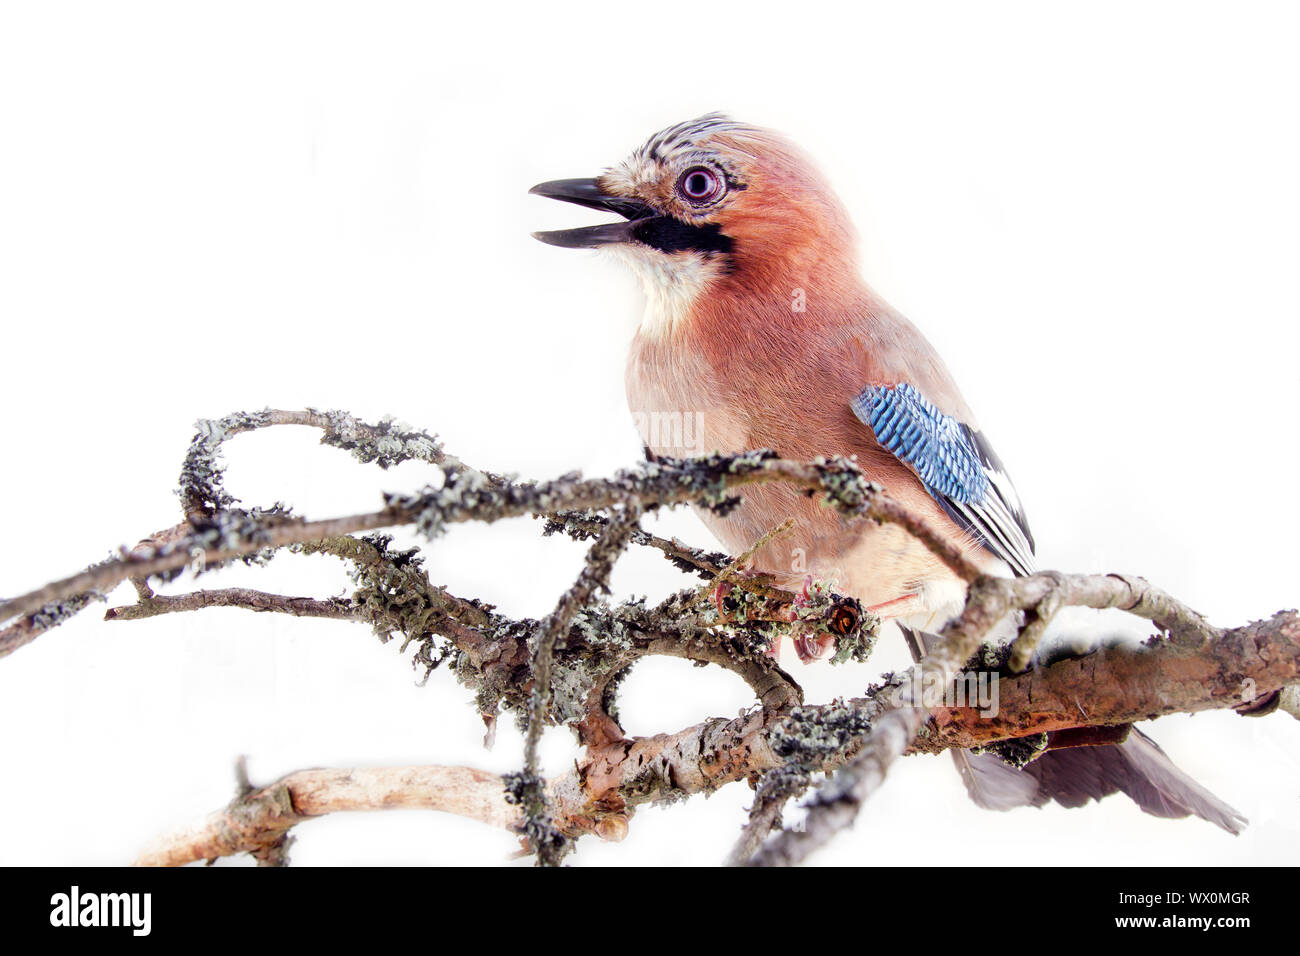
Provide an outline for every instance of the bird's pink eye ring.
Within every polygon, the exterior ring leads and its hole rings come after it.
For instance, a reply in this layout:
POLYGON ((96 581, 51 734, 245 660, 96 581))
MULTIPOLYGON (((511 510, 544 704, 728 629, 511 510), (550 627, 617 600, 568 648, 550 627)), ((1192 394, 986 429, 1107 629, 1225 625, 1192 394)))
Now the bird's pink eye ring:
POLYGON ((678 192, 688 201, 694 203, 705 203, 716 199, 723 193, 723 182, 721 176, 713 170, 702 166, 687 169, 679 178, 677 186, 678 192))

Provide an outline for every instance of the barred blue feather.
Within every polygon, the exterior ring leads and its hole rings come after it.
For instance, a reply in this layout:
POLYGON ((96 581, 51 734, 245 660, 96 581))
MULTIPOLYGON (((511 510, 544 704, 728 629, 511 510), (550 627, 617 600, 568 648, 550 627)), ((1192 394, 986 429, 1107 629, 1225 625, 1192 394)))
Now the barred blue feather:
POLYGON ((975 535, 984 547, 1008 563, 1017 574, 1032 574, 1034 542, 1013 485, 984 435, 935 407, 919 390, 907 382, 891 386, 867 386, 850 403, 855 416, 870 428, 879 444, 915 472, 929 494, 965 529, 975 535))

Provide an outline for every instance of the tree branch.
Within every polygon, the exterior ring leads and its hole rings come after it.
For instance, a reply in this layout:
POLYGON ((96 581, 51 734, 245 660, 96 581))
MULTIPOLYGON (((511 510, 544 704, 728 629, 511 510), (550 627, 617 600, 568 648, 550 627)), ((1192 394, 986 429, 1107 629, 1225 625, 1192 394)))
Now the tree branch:
POLYGON ((152 594, 132 605, 110 608, 105 613, 105 620, 137 620, 166 614, 212 607, 235 607, 258 612, 277 612, 294 616, 354 620, 361 620, 362 616, 348 600, 336 599, 319 600, 306 597, 291 597, 245 588, 230 588, 215 590, 202 590, 174 596, 152 594))
POLYGON ((569 510, 592 511, 630 502, 641 508, 689 503, 715 508, 728 500, 728 493, 754 484, 784 482, 821 494, 847 518, 897 523, 915 535, 964 580, 974 580, 979 570, 936 529, 885 497, 852 463, 842 459, 805 464, 776 459, 767 451, 731 456, 714 456, 677 462, 663 460, 604 479, 584 480, 571 474, 542 484, 491 482, 481 472, 449 470, 444 485, 412 495, 389 495, 382 510, 311 522, 276 512, 263 516, 218 512, 211 526, 158 546, 146 546, 0 604, 0 621, 35 612, 64 598, 94 591, 105 592, 130 578, 144 578, 176 571, 197 560, 209 567, 269 549, 412 523, 429 538, 436 537, 449 525, 473 520, 491 522, 513 517, 569 510))
POLYGON ((186 521, 80 573, 0 604, 0 657, 63 622, 125 580, 136 586, 137 603, 108 610, 109 620, 131 620, 216 606, 366 622, 385 640, 396 634, 419 645, 413 662, 430 671, 448 659, 491 725, 501 707, 516 711, 526 732, 524 770, 502 777, 461 768, 426 767, 300 772, 259 790, 245 788, 230 807, 143 857, 145 862, 182 862, 247 851, 266 863, 285 862, 289 830, 300 820, 340 810, 406 806, 446 809, 522 832, 542 864, 556 864, 578 835, 620 838, 637 806, 689 797, 744 778, 758 788, 750 815, 730 862, 797 863, 850 823, 900 755, 1082 729, 1106 735, 1112 727, 1164 714, 1230 707, 1257 714, 1294 705, 1289 688, 1300 682, 1300 624, 1294 611, 1229 631, 1212 626, 1189 607, 1137 577, 1043 573, 1013 580, 988 578, 935 528, 892 501, 843 458, 791 463, 765 451, 650 462, 601 480, 570 474, 545 483, 521 482, 473 468, 446 452, 434 436, 388 420, 371 426, 341 412, 267 410, 200 423, 180 475, 186 521), (736 574, 747 557, 708 552, 650 534, 637 525, 643 510, 685 504, 726 512, 746 486, 783 482, 821 498, 847 521, 889 522, 905 529, 969 586, 965 606, 916 665, 857 699, 808 707, 796 682, 766 653, 784 636, 814 633, 835 638, 837 663, 867 655, 879 622, 816 582, 797 598, 762 575, 736 574), (384 467, 415 459, 441 468, 443 480, 412 495, 387 495, 381 510, 310 522, 283 507, 245 509, 223 488, 221 453, 228 438, 256 429, 289 424, 320 428, 323 442, 384 467), (457 596, 429 581, 418 549, 394 550, 388 535, 355 533, 409 524, 431 540, 455 522, 502 520, 524 514, 544 519, 544 531, 593 542, 579 577, 544 621, 510 619, 485 603, 457 596), (615 718, 616 685, 634 662, 654 654, 726 667, 750 684, 759 705, 734 719, 711 719, 672 734, 628 738, 615 718), (171 580, 189 565, 197 572, 240 558, 259 562, 282 547, 344 559, 357 588, 349 598, 295 597, 239 587, 159 596, 149 582, 171 580), (746 591, 722 614, 690 587, 651 607, 635 599, 611 606, 604 599, 613 562, 629 543, 657 549, 684 572, 746 591), (1153 622, 1160 633, 1141 646, 1107 646, 1093 653, 1047 661, 1034 650, 1056 612, 1065 606, 1121 609, 1153 622), (968 666, 996 670, 1000 697, 997 714, 926 695, 924 687, 952 687, 955 675, 968 666), (538 774, 538 743, 546 721, 573 727, 583 750, 572 771, 546 782, 538 774), (786 804, 824 770, 834 774, 809 801, 806 823, 768 839, 786 804), (1000 653, 982 647, 1003 619, 1023 617, 1019 639, 1000 653))
POLYGON ((1056 729, 1121 724, 1171 713, 1239 706, 1300 679, 1300 621, 1295 612, 1281 612, 1272 619, 1227 631, 1209 626, 1199 614, 1140 579, 1113 575, 1066 575, 1050 572, 1013 580, 982 578, 972 584, 964 612, 944 629, 939 646, 900 678, 899 691, 873 722, 860 751, 814 796, 803 828, 783 831, 751 860, 757 865, 796 864, 854 821, 862 804, 883 782, 892 762, 906 750, 928 719, 928 708, 914 705, 915 687, 949 685, 961 664, 1010 611, 1038 607, 1050 594, 1053 607, 1119 608, 1152 621, 1169 635, 1138 650, 1115 648, 1058 664, 1013 682, 1017 696, 1001 702, 999 720, 986 723, 970 711, 940 714, 937 723, 939 747, 968 746, 1056 729), (1090 710, 1081 712, 1080 700, 1088 700, 1090 710))
MULTIPOLYGON (((754 851, 805 772, 832 770, 866 752, 852 781, 866 780, 867 796, 888 770, 880 765, 885 747, 906 747, 904 723, 888 727, 885 746, 870 744, 886 715, 908 711, 887 711, 887 697, 902 681, 894 681, 869 698, 782 710, 757 708, 733 719, 714 718, 673 733, 619 740, 594 751, 587 762, 546 785, 556 827, 571 837, 590 832, 607 839, 622 838, 635 807, 711 792, 731 782, 793 771, 788 781, 774 781, 768 793, 761 782, 749 824, 730 860, 770 864, 797 863, 853 820, 854 801, 831 791, 827 812, 811 815, 802 833, 816 832, 808 841, 782 836, 754 856, 754 851)), ((1259 694, 1300 681, 1300 614, 1284 611, 1268 621, 1247 625, 1193 650, 1165 638, 1137 646, 1119 646, 1064 660, 1003 682, 999 715, 989 725, 1010 736, 1023 736, 1059 727, 1106 726, 1192 710, 1231 709, 1245 702, 1241 693, 1223 693, 1232 679, 1256 680, 1259 694), (1208 686, 1185 682, 1177 701, 1166 698, 1166 685, 1145 680, 1166 670, 1212 675, 1208 686), (1074 700, 1102 700, 1108 694, 1125 702, 1080 714, 1074 700), (1044 722, 1043 699, 1061 701, 1055 719, 1044 722), (1237 656, 1244 648, 1247 666, 1241 669, 1237 656)), ((167 865, 256 850, 272 843, 299 820, 337 810, 419 806, 460 813, 498 825, 519 828, 525 819, 518 805, 508 804, 505 816, 460 810, 445 790, 447 777, 433 776, 427 798, 420 795, 424 773, 448 769, 416 767, 369 771, 305 771, 316 796, 311 804, 297 802, 296 773, 221 812, 142 857, 142 862, 167 865), (386 796, 390 789, 357 790, 353 777, 370 772, 385 780, 411 780, 412 791, 399 799, 386 796), (287 813, 277 786, 289 786, 297 813, 287 813), (366 791, 381 797, 360 798, 366 791)), ((930 752, 988 742, 987 736, 970 732, 978 723, 971 708, 940 709, 915 749, 930 752)), ((481 804, 490 785, 501 786, 500 777, 481 773, 472 780, 467 793, 481 804)))
POLYGON ((193 827, 164 836, 135 860, 136 866, 176 866, 248 852, 264 865, 283 863, 288 831, 297 824, 329 813, 389 809, 421 809, 448 812, 498 827, 515 828, 521 823, 520 809, 506 802, 501 776, 465 767, 426 766, 413 767, 304 770, 293 773, 267 786, 238 795, 232 803, 193 827))
POLYGON ((630 504, 612 521, 590 549, 581 572, 574 584, 561 598, 554 611, 542 624, 535 641, 532 665, 534 679, 527 716, 524 769, 520 778, 509 785, 512 798, 523 806, 526 818, 526 833, 537 854, 539 865, 558 866, 568 848, 568 842, 552 825, 543 782, 539 774, 538 748, 552 699, 552 674, 554 650, 559 639, 570 630, 576 616, 600 592, 608 592, 608 581, 615 562, 624 549, 640 517, 640 508, 630 504))

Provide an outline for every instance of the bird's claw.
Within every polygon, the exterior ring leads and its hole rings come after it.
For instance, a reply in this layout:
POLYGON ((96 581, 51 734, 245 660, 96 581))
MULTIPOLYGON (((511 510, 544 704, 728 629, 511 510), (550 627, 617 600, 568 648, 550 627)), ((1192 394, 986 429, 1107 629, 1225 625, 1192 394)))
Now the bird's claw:
POLYGON ((1013 673, 1020 673, 1027 669, 1037 658, 1037 651, 1051 621, 1064 604, 1063 582, 1057 581, 1043 595, 1026 615, 1026 619, 1017 636, 1011 642, 1007 664, 1013 673))
MULTIPOLYGON (((737 619, 733 613, 727 609, 727 604, 730 598, 733 608, 737 606, 738 602, 730 597, 735 587, 730 581, 721 581, 714 586, 709 595, 709 600, 715 609, 719 623, 726 624, 737 623, 737 619)), ((779 662, 780 640, 777 638, 772 640, 763 654, 775 662, 779 662)), ((734 573, 741 575, 748 573, 742 570, 734 573)))
POLYGON ((835 636, 821 632, 815 632, 796 635, 793 641, 796 653, 802 663, 809 664, 825 656, 834 644, 835 636))
POLYGON ((793 603, 798 607, 805 607, 809 605, 814 601, 810 590, 813 584, 813 576, 810 574, 805 576, 800 592, 795 598, 793 603))
MULTIPOLYGON (((799 660, 805 665, 822 658, 833 644, 834 637, 823 632, 807 630, 801 633, 796 633, 793 639, 794 647, 799 660)), ((808 607, 814 603, 814 598, 811 592, 813 581, 812 575, 807 575, 799 592, 795 597, 792 603, 795 610, 795 628, 800 631, 799 609, 808 607)))
MULTIPOLYGON (((822 658, 835 647, 837 638, 850 634, 860 624, 862 613, 861 604, 850 598, 837 598, 825 607, 817 622, 810 621, 802 625, 808 629, 794 637, 795 650, 800 660, 806 664, 822 658)), ((829 594, 813 594, 813 577, 808 575, 794 601, 796 630, 801 627, 799 609, 815 606, 829 594)))
POLYGON ((723 581, 716 584, 710 593, 709 600, 716 610, 719 620, 723 623, 731 623, 732 619, 725 608, 725 602, 733 587, 730 582, 723 581))

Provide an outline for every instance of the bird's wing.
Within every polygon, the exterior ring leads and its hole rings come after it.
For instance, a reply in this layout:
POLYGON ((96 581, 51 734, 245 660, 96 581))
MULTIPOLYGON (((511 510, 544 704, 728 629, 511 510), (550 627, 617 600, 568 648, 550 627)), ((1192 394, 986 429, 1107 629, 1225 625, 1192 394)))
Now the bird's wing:
POLYGON ((850 403, 854 415, 871 429, 877 443, 909 468, 948 515, 1021 576, 1033 573, 1035 545, 1015 488, 992 447, 980 431, 939 410, 914 386, 906 382, 892 385, 870 385, 858 393, 850 403))

